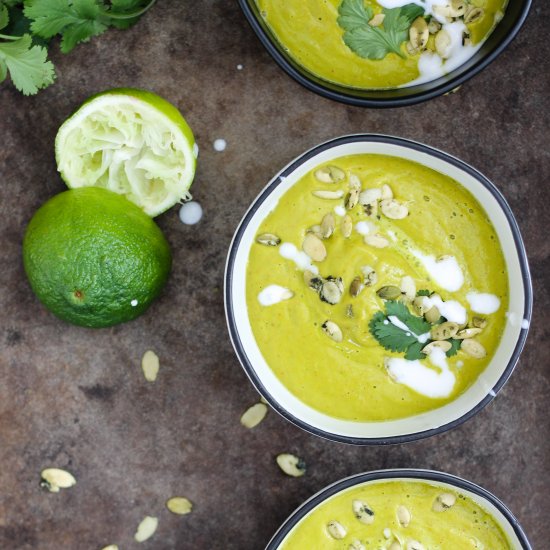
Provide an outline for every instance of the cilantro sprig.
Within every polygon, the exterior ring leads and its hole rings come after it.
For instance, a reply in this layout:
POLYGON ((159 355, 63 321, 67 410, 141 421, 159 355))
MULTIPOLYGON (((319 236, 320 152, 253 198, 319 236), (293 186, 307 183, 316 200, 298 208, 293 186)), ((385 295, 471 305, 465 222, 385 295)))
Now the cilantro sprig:
POLYGON ((32 95, 53 83, 55 76, 54 66, 47 58, 49 42, 52 38, 59 36, 61 40, 60 45, 62 53, 68 53, 77 45, 103 33, 110 27, 125 29, 137 22, 141 16, 153 6, 156 0, 112 0, 108 2, 101 0, 0 0, 0 82, 4 81, 9 74, 15 87, 25 95, 32 95))
MULTIPOLYGON (((374 315, 369 324, 369 329, 374 338, 386 349, 390 351, 405 354, 405 359, 412 360, 423 359, 427 356, 421 350, 432 341, 430 339, 423 343, 419 342, 417 336, 430 332, 432 325, 426 321, 423 317, 419 317, 410 312, 404 303, 397 301, 385 301, 385 312, 379 311, 374 315), (402 328, 391 322, 390 317, 395 317, 408 328, 402 328)), ((445 354, 449 357, 456 355, 461 344, 460 339, 450 339, 451 347, 445 354)))
POLYGON ((424 9, 416 4, 408 4, 399 8, 383 9, 384 19, 381 26, 374 26, 368 25, 374 14, 372 9, 364 4, 364 0, 343 0, 339 7, 339 16, 337 22, 344 31, 343 39, 345 43, 353 52, 362 57, 374 60, 380 60, 390 53, 394 53, 404 58, 401 46, 407 39, 410 26, 415 19, 424 14, 424 9))

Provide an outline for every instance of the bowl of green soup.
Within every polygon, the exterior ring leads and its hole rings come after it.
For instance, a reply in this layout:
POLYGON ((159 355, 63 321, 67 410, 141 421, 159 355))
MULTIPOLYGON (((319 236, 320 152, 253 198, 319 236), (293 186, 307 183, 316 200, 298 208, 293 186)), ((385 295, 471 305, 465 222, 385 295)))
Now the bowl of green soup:
POLYGON ((351 104, 372 107, 393 107, 412 104, 452 91, 484 68, 502 52, 518 33, 528 14, 531 0, 404 0, 238 0, 254 31, 273 58, 290 76, 309 89, 326 97, 351 104))
POLYGON ((330 485, 309 499, 290 516, 267 545, 266 550, 301 550, 309 547, 318 550, 366 550, 370 549, 399 550, 427 550, 431 548, 521 550, 531 549, 528 539, 512 512, 498 499, 482 487, 458 477, 437 471, 409 469, 375 471, 356 475, 330 485))
POLYGON ((527 260, 519 229, 508 204, 494 185, 482 174, 460 160, 423 144, 382 135, 351 135, 328 141, 304 153, 275 176, 254 201, 237 229, 228 256, 225 278, 225 306, 230 336, 237 355, 252 383, 273 408, 293 423, 318 436, 354 444, 400 443, 444 432, 471 417, 492 400, 511 375, 527 337, 532 308, 532 290, 527 260))

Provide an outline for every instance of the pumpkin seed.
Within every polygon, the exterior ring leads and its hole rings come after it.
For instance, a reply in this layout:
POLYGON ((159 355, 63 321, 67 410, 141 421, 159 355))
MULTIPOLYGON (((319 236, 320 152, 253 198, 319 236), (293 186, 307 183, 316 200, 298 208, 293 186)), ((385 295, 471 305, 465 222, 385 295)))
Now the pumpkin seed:
POLYGON ((191 512, 193 507, 192 503, 187 498, 183 497, 172 497, 166 502, 166 506, 169 511, 177 515, 185 515, 191 512))
POLYGON ((311 281, 315 278, 317 278, 315 274, 311 271, 306 269, 303 273, 303 279, 305 284, 309 287, 311 287, 311 281))
POLYGON ((460 339, 466 339, 471 338, 478 335, 478 334, 482 332, 482 329, 478 328, 467 328, 463 330, 461 330, 456 334, 455 338, 460 339))
POLYGON ((380 26, 383 22, 385 18, 385 14, 381 13, 379 13, 375 15, 374 16, 368 23, 370 26, 375 27, 380 26))
POLYGON ((391 188, 388 184, 383 184, 381 188, 381 197, 379 197, 383 200, 388 199, 392 199, 394 196, 393 192, 391 188))
POLYGON ((279 237, 273 234, 267 233, 263 233, 265 234, 258 235, 256 239, 256 241, 260 244, 262 244, 268 246, 277 246, 280 244, 281 240, 279 237))
POLYGON ((140 543, 145 541, 151 537, 155 532, 158 526, 158 518, 149 516, 146 516, 140 523, 134 536, 135 540, 140 543))
POLYGON ((411 518, 411 514, 407 507, 400 505, 397 509, 397 518, 402 527, 406 527, 410 524, 411 518))
POLYGON ((366 548, 360 541, 356 539, 349 545, 348 550, 366 550, 366 548))
POLYGON ((461 348, 466 354, 472 357, 480 359, 486 357, 486 351, 482 344, 476 340, 471 338, 462 341, 461 348))
POLYGON ((354 174, 350 174, 349 185, 350 192, 351 191, 356 191, 359 193, 361 192, 362 186, 361 182, 358 176, 354 174))
POLYGON ((386 527, 383 531, 383 535, 385 539, 390 539, 392 534, 391 530, 390 529, 386 527))
POLYGON ((325 246, 319 237, 311 233, 305 235, 302 245, 302 249, 313 261, 322 262, 326 258, 327 252, 325 246))
POLYGON ((487 325, 487 319, 480 317, 473 317, 472 322, 473 327, 482 329, 486 327, 487 325))
POLYGON ((440 349, 445 353, 452 348, 452 344, 447 340, 437 340, 432 342, 427 345, 421 350, 424 354, 428 355, 436 348, 440 349))
POLYGON ((341 198, 345 195, 343 190, 329 191, 331 190, 316 190, 312 192, 313 195, 319 198, 329 200, 336 200, 341 198))
POLYGON ((382 198, 382 192, 380 188, 370 188, 362 191, 359 196, 359 203, 362 205, 370 204, 379 200, 382 198))
POLYGON ((319 225, 314 225, 312 226, 306 230, 306 233, 310 233, 316 236, 317 238, 322 239, 323 237, 322 238, 321 226, 319 225))
POLYGON ((332 519, 327 525, 327 530, 330 536, 334 539, 338 540, 342 539, 346 536, 347 532, 344 526, 337 521, 332 519))
POLYGON ((446 340, 455 337, 459 329, 459 325, 457 323, 449 322, 445 322, 431 328, 431 338, 434 340, 446 340))
POLYGON ((434 5, 432 8, 434 14, 446 20, 446 22, 450 22, 453 16, 452 14, 454 13, 452 6, 448 4, 446 5, 434 5))
POLYGON ((321 300, 332 305, 337 304, 340 300, 343 294, 343 284, 341 279, 336 279, 329 277, 323 283, 319 293, 321 300))
POLYGON ((153 350, 149 350, 144 353, 141 363, 143 373, 145 378, 149 382, 154 382, 157 377, 160 365, 159 358, 153 350))
POLYGON ((282 471, 289 476, 294 477, 299 477, 304 475, 306 471, 306 466, 305 462, 301 459, 291 454, 287 453, 282 453, 284 454, 279 454, 276 458, 276 462, 282 471))
POLYGON ((396 220, 403 219, 407 217, 409 213, 408 207, 394 199, 383 199, 380 203, 380 208, 382 212, 387 218, 396 220))
POLYGON ((392 285, 384 286, 377 290, 377 294, 381 299, 388 300, 395 300, 401 296, 401 290, 397 287, 392 285))
POLYGON ((365 214, 366 215, 370 217, 376 217, 378 214, 378 203, 379 202, 375 201, 374 202, 366 204, 363 205, 363 210, 365 214))
POLYGON ((76 480, 70 472, 56 468, 48 468, 41 471, 41 487, 45 488, 53 493, 58 493, 61 489, 70 488, 76 484, 76 480))
POLYGON ((256 403, 247 409, 241 417, 240 421, 243 426, 250 429, 258 425, 265 417, 268 411, 267 406, 263 403, 256 403))
POLYGON ((347 195, 345 201, 345 207, 347 210, 351 210, 358 204, 359 192, 357 189, 352 189, 347 195))
POLYGON ((350 318, 352 318, 354 317, 353 306, 350 304, 349 303, 346 307, 346 316, 350 318))
POLYGON ((353 228, 353 223, 352 219, 349 215, 345 215, 343 219, 342 220, 341 228, 342 232, 342 234, 345 238, 349 238, 351 236, 353 228))
POLYGON ((447 510, 453 506, 456 502, 456 496, 451 493, 443 493, 438 495, 435 500, 432 506, 433 511, 438 512, 442 512, 447 510))
POLYGON ((364 288, 363 282, 361 277, 355 277, 351 283, 349 291, 352 297, 356 297, 361 293, 364 288))
POLYGON ((421 50, 425 49, 429 38, 429 34, 428 25, 424 17, 420 16, 415 19, 409 29, 409 36, 411 45, 416 49, 421 50))
POLYGON ((424 303, 424 297, 422 296, 418 296, 413 299, 412 304, 416 314, 420 316, 423 316, 426 312, 427 311, 426 307, 424 303))
POLYGON ((451 52, 451 39, 450 35, 447 31, 443 29, 436 34, 435 39, 435 45, 436 51, 442 59, 447 59, 451 52))
POLYGON ((416 295, 416 286, 415 282, 413 278, 409 276, 406 276, 401 279, 400 289, 403 295, 409 300, 413 300, 416 295))
POLYGON ((327 320, 323 324, 321 328, 330 338, 336 342, 342 342, 343 338, 343 333, 339 326, 335 323, 331 321, 327 320))
POLYGON ((432 306, 424 315, 425 319, 431 324, 435 323, 440 319, 441 315, 439 310, 436 306, 432 306))
POLYGON ((428 25, 428 29, 430 34, 436 34, 442 27, 441 23, 436 19, 432 17, 428 25))
POLYGON ((378 233, 374 234, 368 234, 364 236, 364 243, 370 246, 377 248, 385 248, 389 246, 391 242, 387 238, 383 236, 378 233))
POLYGON ((414 46, 412 42, 408 41, 406 44, 406 48, 407 52, 410 56, 414 56, 418 54, 420 51, 419 49, 414 46))
POLYGON ((345 179, 345 172, 341 169, 333 165, 329 165, 324 167, 317 169, 314 173, 315 178, 319 181, 323 183, 337 183, 345 179))
POLYGON ((451 17, 456 18, 464 16, 466 12, 466 1, 464 0, 451 0, 451 17))
POLYGON ((370 286, 374 285, 378 281, 378 277, 376 271, 370 266, 362 266, 361 269, 364 279, 363 284, 366 286, 370 286))
POLYGON ((361 500, 355 499, 352 503, 352 509, 355 516, 357 520, 364 524, 371 525, 374 521, 374 512, 366 502, 361 500))
POLYGON ((425 550, 425 547, 419 542, 415 540, 412 540, 408 541, 406 546, 406 550, 425 550))
POLYGON ((315 291, 320 292, 322 288, 324 281, 321 277, 315 276, 310 280, 309 285, 309 287, 315 291))
POLYGON ((330 237, 333 233, 335 229, 335 219, 332 213, 327 213, 323 218, 321 222, 321 233, 322 237, 326 239, 330 237))
POLYGON ((388 550, 401 550, 402 548, 401 543, 398 541, 396 540, 392 542, 388 548, 388 550))

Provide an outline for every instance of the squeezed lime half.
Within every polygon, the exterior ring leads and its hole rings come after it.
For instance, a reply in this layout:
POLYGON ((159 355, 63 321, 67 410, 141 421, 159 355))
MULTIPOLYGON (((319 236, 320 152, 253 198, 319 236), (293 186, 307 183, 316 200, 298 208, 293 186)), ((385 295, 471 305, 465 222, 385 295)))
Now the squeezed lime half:
POLYGON ((58 170, 69 188, 96 187, 107 189, 124 196, 153 218, 179 202, 191 199, 189 189, 193 180, 196 168, 197 146, 191 129, 178 109, 170 103, 152 92, 128 88, 121 88, 106 91, 91 97, 59 128, 55 143, 55 150, 58 170))

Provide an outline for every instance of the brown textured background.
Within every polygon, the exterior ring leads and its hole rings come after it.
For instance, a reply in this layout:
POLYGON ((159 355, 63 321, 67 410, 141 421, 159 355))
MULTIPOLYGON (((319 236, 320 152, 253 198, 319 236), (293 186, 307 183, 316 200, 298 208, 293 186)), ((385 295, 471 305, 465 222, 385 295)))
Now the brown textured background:
POLYGON ((131 31, 111 31, 65 56, 53 49, 58 75, 57 84, 35 97, 25 98, 6 83, 0 87, 0 311, 0 549, 97 549, 114 542, 123 550, 140 547, 132 538, 143 515, 159 516, 159 529, 143 548, 261 550, 282 521, 302 501, 333 480, 364 470, 406 466, 442 469, 481 484, 506 501, 525 528, 536 548, 546 548, 550 539, 550 437, 548 405, 550 227, 549 88, 548 26, 550 3, 538 0, 521 35, 496 62, 456 93, 412 108, 379 111, 348 107, 313 95, 288 78, 262 49, 235 2, 162 0, 131 31), (528 344, 513 378, 490 406, 457 430, 421 442, 386 448, 356 448, 320 440, 303 432, 271 412, 262 424, 250 432, 239 426, 240 414, 258 398, 234 356, 226 331, 221 292, 225 257, 232 233, 249 203, 275 172, 307 148, 340 134, 367 131, 398 135, 432 144, 473 164, 497 184, 511 203, 522 229, 532 269, 536 306, 528 344), (65 325, 43 309, 30 291, 21 264, 21 241, 25 227, 36 208, 64 187, 56 173, 52 144, 59 124, 90 94, 118 85, 151 88, 180 107, 193 128, 202 150, 193 192, 206 211, 202 222, 193 228, 181 225, 176 207, 158 219, 174 251, 174 271, 163 297, 139 320, 111 329, 95 331, 65 325), (51 465, 69 469, 79 481, 75 487, 54 495, 38 489, 40 470, 51 465), (294 451, 308 462, 308 474, 299 480, 285 477, 273 462, 276 453, 294 451), (151 347, 163 363, 156 384, 146 384, 140 369, 141 354, 151 347), (166 498, 182 493, 196 504, 192 515, 177 518, 163 508, 166 498), (216 154, 211 143, 218 137, 228 140, 227 151, 216 154))

